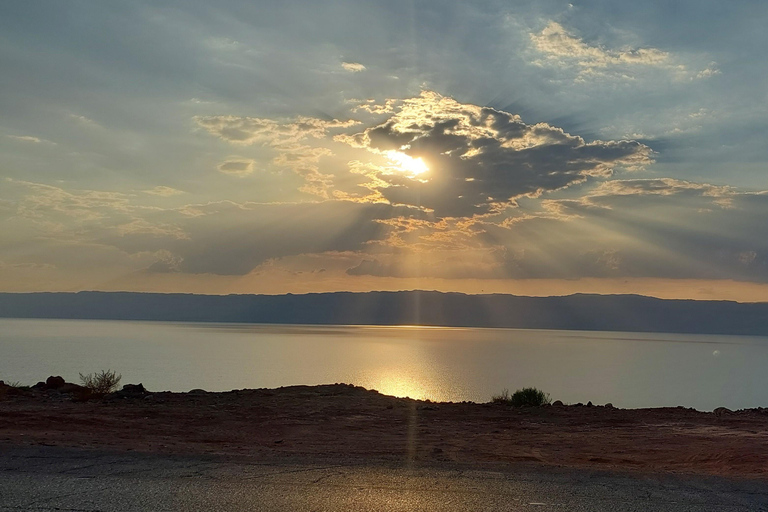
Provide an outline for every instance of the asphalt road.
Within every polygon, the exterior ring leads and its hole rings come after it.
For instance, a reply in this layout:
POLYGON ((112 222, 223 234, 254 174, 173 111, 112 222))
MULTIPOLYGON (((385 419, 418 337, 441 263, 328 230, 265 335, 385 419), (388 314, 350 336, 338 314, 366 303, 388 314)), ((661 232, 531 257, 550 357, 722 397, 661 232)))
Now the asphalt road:
POLYGON ((479 470, 459 465, 419 467, 351 462, 303 462, 294 458, 265 461, 220 459, 200 456, 190 457, 113 453, 39 446, 20 447, 0 444, 0 511, 159 511, 174 510, 205 511, 441 511, 672 511, 768 511, 768 483, 707 478, 687 478, 667 476, 632 476, 584 471, 494 466, 479 470))

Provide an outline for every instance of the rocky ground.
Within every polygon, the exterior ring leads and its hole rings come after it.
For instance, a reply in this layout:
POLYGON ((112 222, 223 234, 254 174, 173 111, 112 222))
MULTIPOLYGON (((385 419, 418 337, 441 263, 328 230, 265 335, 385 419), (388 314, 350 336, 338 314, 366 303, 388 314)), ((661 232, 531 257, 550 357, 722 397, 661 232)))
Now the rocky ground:
POLYGON ((562 467, 716 475, 768 480, 768 409, 704 412, 683 408, 625 409, 604 406, 560 405, 515 409, 505 405, 468 403, 437 403, 392 397, 351 385, 298 386, 213 393, 197 390, 188 393, 150 392, 138 386, 97 398, 75 387, 61 389, 61 381, 28 389, 0 385, 0 454, 3 444, 47 445, 172 454, 215 454, 259 458, 300 456, 321 459, 474 463, 487 465, 525 463, 562 467))

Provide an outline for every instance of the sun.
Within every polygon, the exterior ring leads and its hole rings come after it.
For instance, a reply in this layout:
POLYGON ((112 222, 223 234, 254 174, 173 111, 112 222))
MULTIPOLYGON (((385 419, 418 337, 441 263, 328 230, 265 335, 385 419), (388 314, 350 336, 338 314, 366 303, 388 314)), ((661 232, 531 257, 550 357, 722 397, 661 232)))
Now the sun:
POLYGON ((428 171, 430 169, 421 157, 415 158, 398 151, 386 151, 387 158, 392 162, 402 171, 408 174, 412 177, 418 176, 428 171))

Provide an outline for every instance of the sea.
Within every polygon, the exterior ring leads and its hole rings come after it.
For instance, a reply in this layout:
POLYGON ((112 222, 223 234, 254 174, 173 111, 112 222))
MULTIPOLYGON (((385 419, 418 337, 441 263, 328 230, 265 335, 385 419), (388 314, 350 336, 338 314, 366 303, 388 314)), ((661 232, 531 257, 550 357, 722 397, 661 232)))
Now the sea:
POLYGON ((29 386, 51 375, 60 375, 70 382, 79 382, 79 375, 111 369, 122 375, 121 384, 141 383, 151 391, 227 390, 338 383, 349 383, 396 396, 428 400, 485 402, 506 390, 535 387, 566 403, 612 404, 624 408, 683 406, 709 411, 721 406, 733 409, 768 406, 768 337, 683 334, 399 326, 289 325, 190 323, 84 320, 0 319, 0 380, 29 386))

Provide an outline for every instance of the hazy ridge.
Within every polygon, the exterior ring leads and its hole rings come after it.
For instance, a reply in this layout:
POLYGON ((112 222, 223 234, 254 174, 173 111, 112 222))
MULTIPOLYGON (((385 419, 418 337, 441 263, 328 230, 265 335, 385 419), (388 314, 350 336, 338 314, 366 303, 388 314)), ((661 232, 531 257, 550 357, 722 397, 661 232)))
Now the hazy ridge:
POLYGON ((36 293, 0 293, 0 317, 78 319, 94 319, 305 324, 414 325, 657 332, 768 335, 768 303, 740 303, 725 301, 668 300, 635 295, 592 295, 580 294, 558 297, 531 297, 508 295, 472 295, 426 291, 355 293, 345 292, 292 295, 209 295, 120 292, 36 293))

